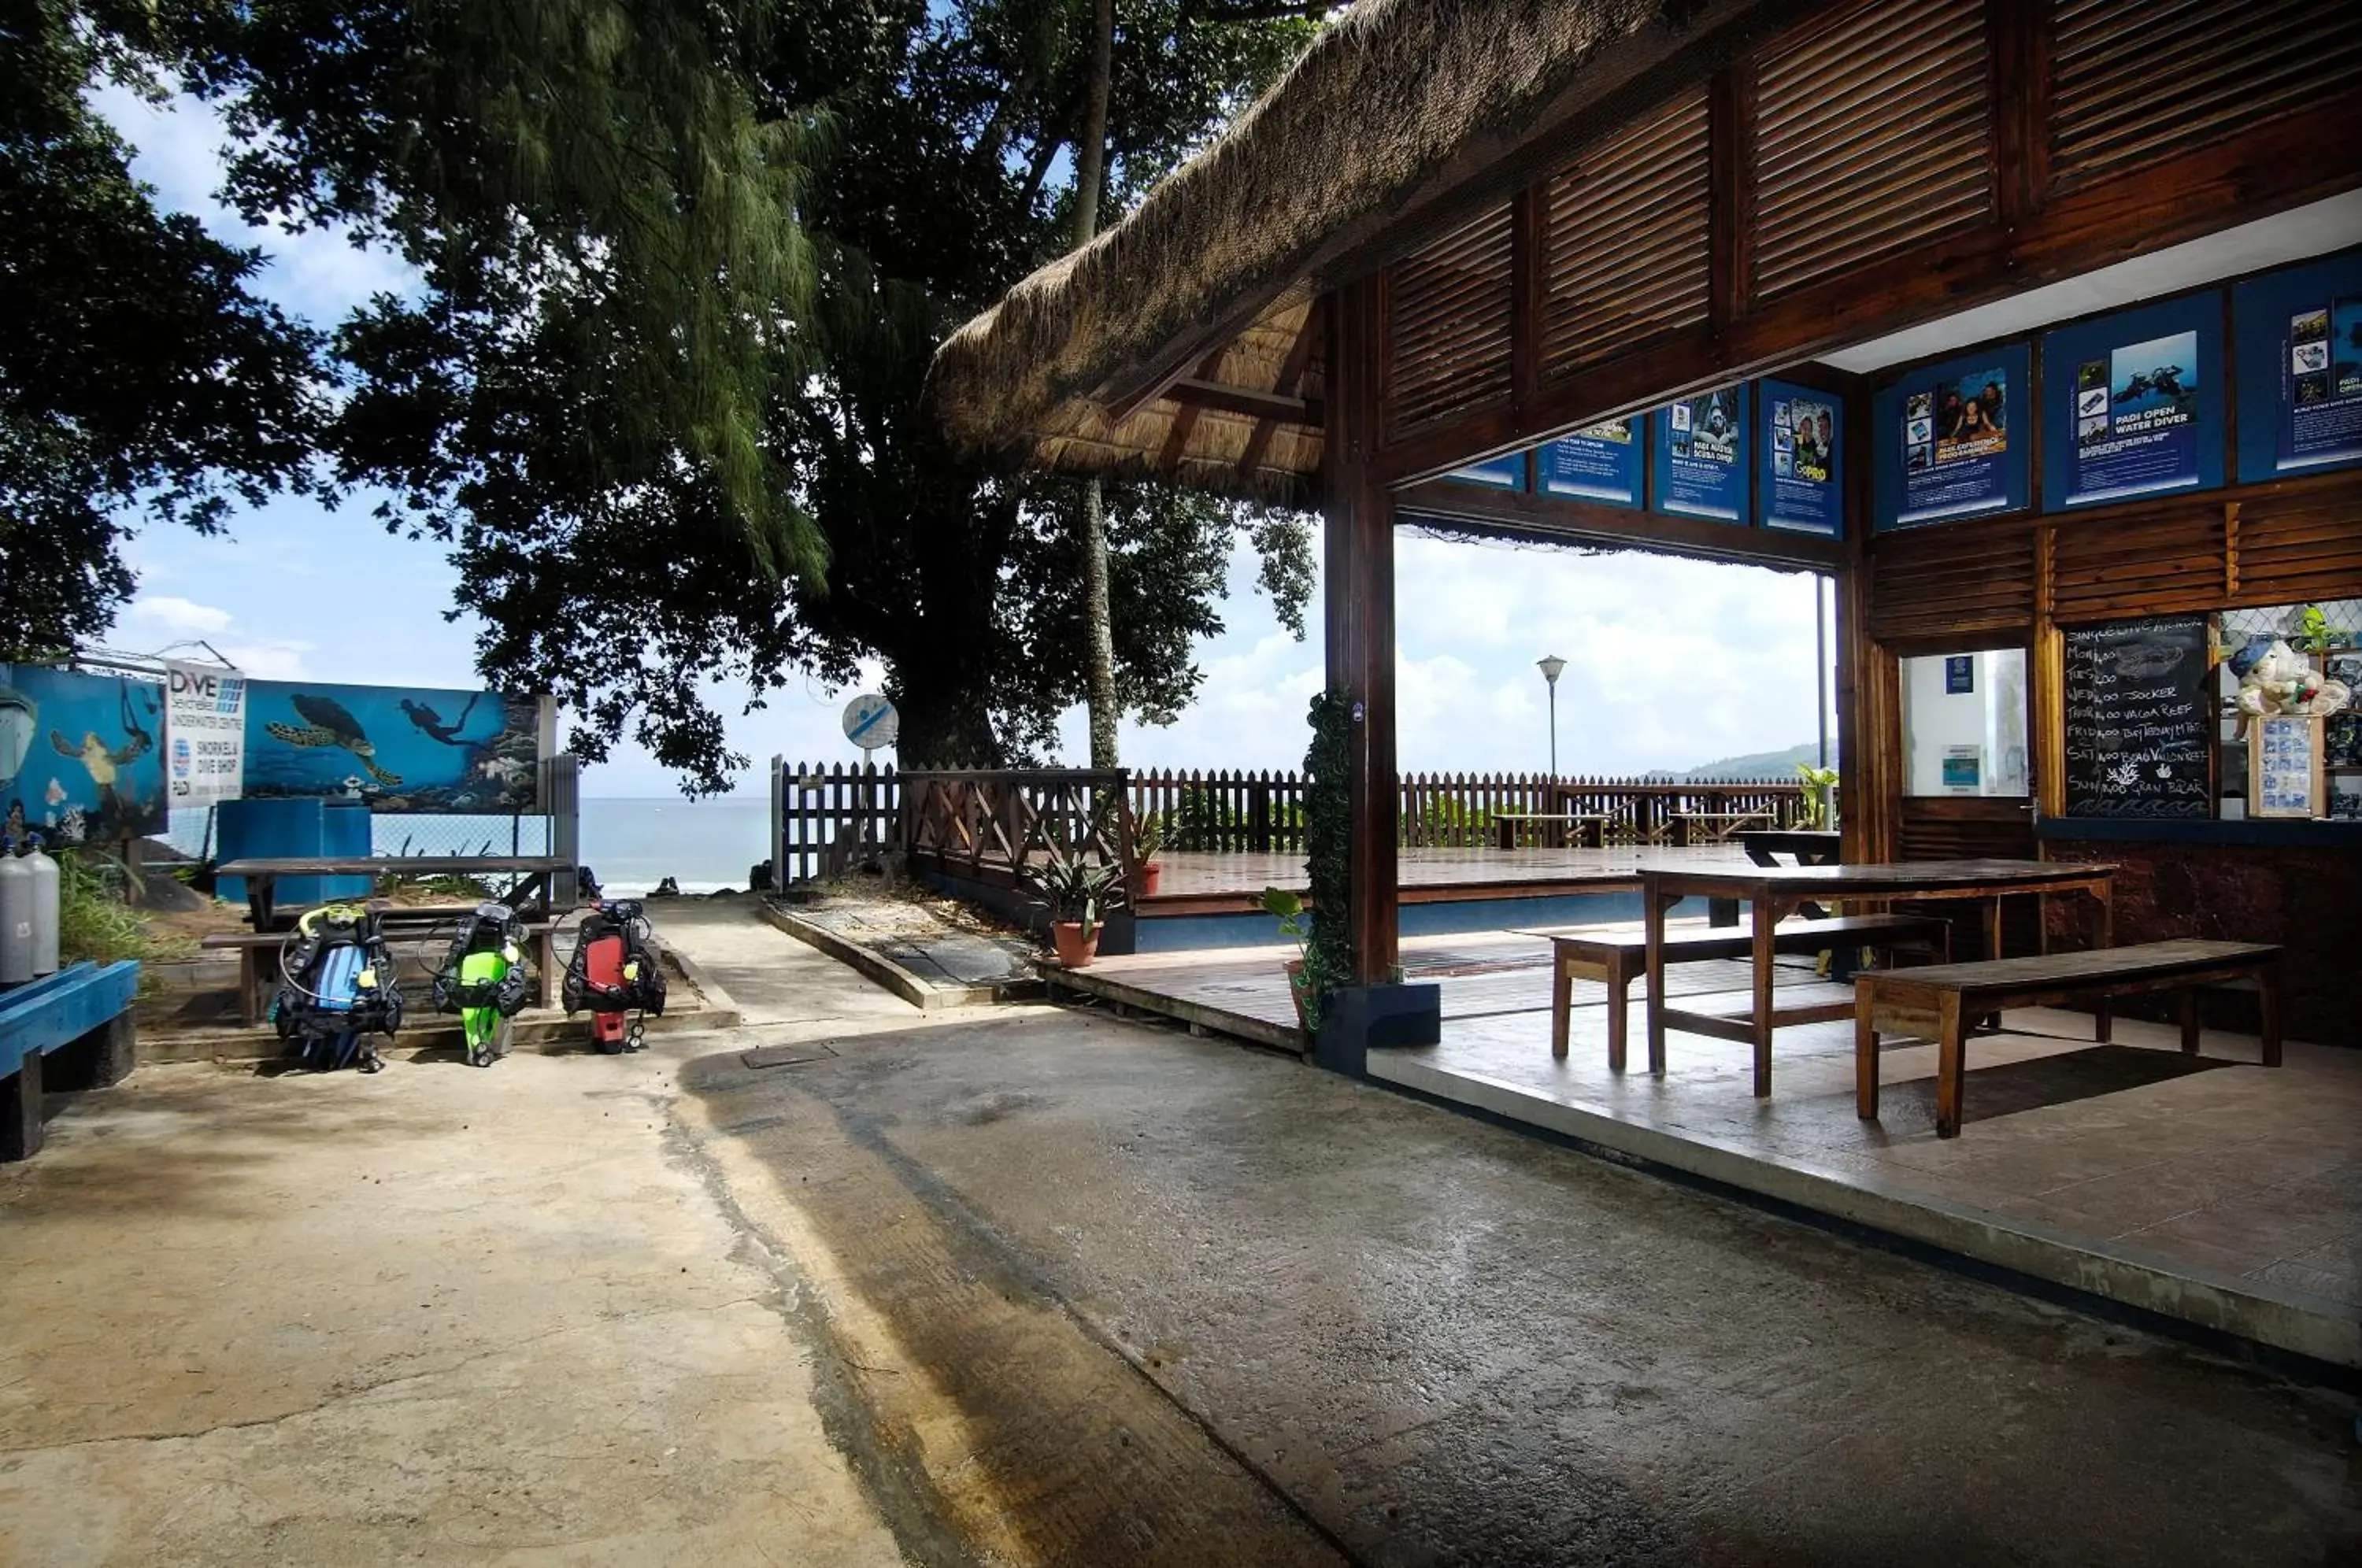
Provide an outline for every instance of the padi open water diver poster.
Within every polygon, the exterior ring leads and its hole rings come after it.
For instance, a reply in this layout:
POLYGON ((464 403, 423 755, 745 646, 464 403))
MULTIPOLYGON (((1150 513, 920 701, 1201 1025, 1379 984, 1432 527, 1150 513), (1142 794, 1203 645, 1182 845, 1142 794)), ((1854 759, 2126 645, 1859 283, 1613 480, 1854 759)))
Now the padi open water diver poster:
POLYGON ((1544 493, 1625 508, 1638 508, 1641 502, 1641 469, 1645 419, 1637 415, 1589 426, 1542 446, 1537 452, 1537 487, 1544 493))
POLYGON ((0 665, 0 810, 6 837, 28 829, 55 845, 112 842, 164 831, 168 817, 161 745, 164 729, 162 687, 154 681, 54 668, 0 665))
POLYGON ((1749 495, 1748 436, 1745 414, 1747 387, 1740 385, 1713 391, 1671 403, 1650 415, 1654 431, 1652 508, 1660 512, 1744 524, 1749 495))
POLYGON ((1874 397, 1872 410, 1876 525, 1882 528, 1907 526, 2024 509, 2030 500, 2029 440, 2021 425, 2031 381, 2032 351, 2025 344, 2011 344, 1909 370, 1874 397))
POLYGON ((1837 394, 1767 378, 1757 386, 1760 446, 1758 459, 1758 522, 1772 528, 1838 537, 1843 534, 1842 404, 1837 394))
POLYGON ((2250 280, 2236 286, 2234 309, 2238 357, 2238 471, 2242 482, 2256 482, 2362 462, 2362 251, 2250 280))
POLYGON ((542 705, 536 698, 488 692, 254 680, 247 688, 244 791, 246 798, 340 798, 361 801, 383 812, 512 813, 534 809, 543 741, 542 705))
POLYGON ((2223 476, 2221 304, 2220 293, 2209 293, 2125 312, 2051 332, 2043 337, 2045 424, 2044 507, 2048 512, 2148 495, 2220 486, 2223 476))

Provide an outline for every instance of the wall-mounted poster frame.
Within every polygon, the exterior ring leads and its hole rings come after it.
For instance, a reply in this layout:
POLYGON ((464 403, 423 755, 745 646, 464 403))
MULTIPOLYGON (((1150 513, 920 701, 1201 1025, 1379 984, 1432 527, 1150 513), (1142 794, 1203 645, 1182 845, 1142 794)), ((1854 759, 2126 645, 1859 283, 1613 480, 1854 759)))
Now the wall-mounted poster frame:
POLYGON ((1644 416, 1635 415, 1579 430, 1535 449, 1535 488, 1538 492, 1627 509, 1639 509, 1642 501, 1642 474, 1647 423, 1644 416))
POLYGON ((1651 509, 1662 513, 1747 525, 1749 502, 1749 386, 1740 383, 1696 394, 1658 409, 1650 415, 1651 509))
POLYGON ((1522 491, 1527 489, 1527 462, 1529 454, 1521 451, 1497 457, 1455 469, 1446 477, 1451 480, 1507 491, 1522 491))
POLYGON ((1767 378, 1756 385, 1757 451, 1756 520, 1760 526, 1836 538, 1844 534, 1843 398, 1838 393, 1767 378))
POLYGON ((2323 727, 2321 718, 2302 715, 2267 714, 2251 720, 2248 740, 2249 774, 2246 815, 2259 819, 2318 817, 2325 813, 2325 775, 2323 764, 2323 727))
POLYGON ((1913 369, 1877 393, 1871 402, 1875 526, 1882 530, 2023 511, 2030 502, 2031 348, 2019 343, 2003 344, 1913 369))
POLYGON ((2243 282, 2233 291, 2236 362, 2238 477, 2248 484, 2362 463, 2362 250, 2349 252, 2243 282))
POLYGON ((2042 338, 2044 443, 2043 510, 2057 513, 2148 495, 2215 489, 2224 481, 2223 306, 2219 292, 2212 290, 2128 310, 2048 332, 2042 338))

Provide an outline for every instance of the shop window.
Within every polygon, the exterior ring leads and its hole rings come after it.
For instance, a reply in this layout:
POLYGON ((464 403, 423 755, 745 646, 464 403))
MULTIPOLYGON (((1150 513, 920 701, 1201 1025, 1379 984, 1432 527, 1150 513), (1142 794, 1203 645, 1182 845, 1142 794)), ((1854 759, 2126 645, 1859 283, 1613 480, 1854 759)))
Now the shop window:
POLYGON ((2020 647, 1900 658, 1905 794, 1916 797, 2025 797, 2029 795, 2026 655, 2021 648, 2020 647))
MULTIPOLYGON (((2218 816, 2235 821, 2249 815, 2249 747, 2252 722, 2239 715, 2237 657, 2275 640, 2285 642, 2317 671, 2362 693, 2362 598, 2229 610, 2219 616, 2218 663, 2213 677, 2222 713, 2218 734, 2218 816)), ((2353 708, 2323 721, 2320 744, 2323 756, 2323 797, 2316 809, 2333 820, 2362 822, 2362 694, 2353 708)))

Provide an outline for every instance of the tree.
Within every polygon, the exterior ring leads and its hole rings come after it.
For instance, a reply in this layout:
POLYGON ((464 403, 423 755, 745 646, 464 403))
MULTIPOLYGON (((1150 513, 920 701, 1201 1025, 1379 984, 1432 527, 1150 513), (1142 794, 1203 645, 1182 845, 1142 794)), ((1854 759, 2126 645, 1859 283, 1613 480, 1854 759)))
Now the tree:
POLYGON ((104 72, 136 80, 134 66, 63 0, 0 0, 0 296, 7 302, 8 329, 0 333, 0 660, 71 648, 102 635, 135 586, 120 546, 145 520, 216 531, 232 497, 254 505, 277 489, 319 490, 313 457, 321 412, 315 383, 316 337, 248 291, 260 256, 211 240, 190 215, 160 214, 128 170, 127 148, 88 108, 83 94, 104 72))

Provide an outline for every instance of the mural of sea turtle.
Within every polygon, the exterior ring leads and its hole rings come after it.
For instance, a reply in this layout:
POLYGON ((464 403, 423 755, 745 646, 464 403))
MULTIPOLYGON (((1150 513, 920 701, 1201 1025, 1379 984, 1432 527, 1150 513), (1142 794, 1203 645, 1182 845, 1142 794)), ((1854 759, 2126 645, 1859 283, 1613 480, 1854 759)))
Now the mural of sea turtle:
POLYGON ((341 703, 328 697, 299 693, 290 700, 297 713, 308 722, 304 727, 270 722, 264 726, 271 736, 297 747, 344 749, 355 756, 373 779, 389 788, 401 785, 401 776, 388 772, 375 762, 375 745, 364 734, 357 720, 341 703))

